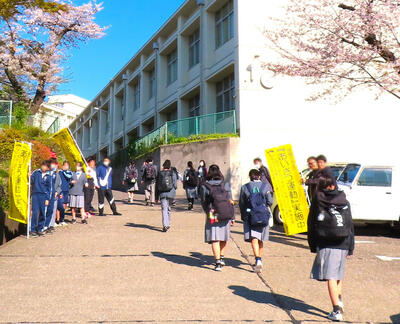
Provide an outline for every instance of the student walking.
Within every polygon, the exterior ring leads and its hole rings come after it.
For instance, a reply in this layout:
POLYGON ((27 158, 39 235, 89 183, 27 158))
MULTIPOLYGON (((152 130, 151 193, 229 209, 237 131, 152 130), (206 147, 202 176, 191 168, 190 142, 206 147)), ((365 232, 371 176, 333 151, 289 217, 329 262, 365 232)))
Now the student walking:
POLYGON ((328 319, 335 321, 342 321, 344 308, 342 293, 346 258, 353 254, 354 246, 354 228, 352 220, 350 205, 344 192, 338 191, 332 178, 328 177, 320 177, 317 191, 312 202, 308 219, 308 241, 311 252, 317 253, 311 272, 311 278, 320 281, 327 281, 328 285, 328 290, 333 307, 333 311, 328 315, 328 319))
POLYGON ((159 172, 156 183, 157 187, 157 195, 161 202, 163 232, 167 232, 170 228, 171 224, 171 204, 175 198, 177 185, 177 177, 175 172, 171 168, 171 161, 166 159, 163 165, 163 169, 159 172))
POLYGON ((76 165, 76 171, 73 173, 71 182, 72 186, 69 192, 70 197, 69 198, 69 205, 71 209, 72 213, 72 224, 76 223, 76 210, 79 208, 82 219, 82 224, 87 224, 87 216, 83 209, 85 204, 84 199, 84 187, 88 187, 87 178, 86 174, 83 171, 83 165, 79 161, 76 165))
POLYGON ((157 171, 157 167, 154 163, 152 158, 149 158, 144 165, 142 171, 142 184, 144 184, 145 190, 145 200, 146 206, 151 205, 149 206, 154 206, 155 202, 156 189, 157 171))
POLYGON ((103 164, 98 167, 96 171, 97 175, 98 185, 99 183, 98 196, 99 212, 99 216, 104 216, 104 197, 108 200, 110 207, 114 215, 121 215, 117 210, 115 202, 112 191, 112 169, 110 165, 111 161, 107 156, 103 161, 103 164))
POLYGON ((215 260, 215 270, 220 272, 225 264, 224 258, 226 245, 230 237, 230 228, 234 223, 234 210, 230 186, 228 183, 224 183, 224 178, 218 166, 216 165, 211 165, 208 170, 206 182, 201 185, 201 198, 203 210, 206 214, 205 233, 205 242, 211 244, 213 253, 215 260))
POLYGON ((138 186, 137 182, 138 178, 138 172, 135 164, 132 160, 127 167, 125 169, 123 177, 123 181, 122 184, 127 186, 128 198, 129 202, 133 204, 135 190, 136 191, 138 191, 138 186))
POLYGON ((99 188, 96 171, 96 162, 94 158, 89 158, 87 161, 88 166, 87 167, 87 183, 88 185, 84 187, 84 209, 86 216, 90 218, 92 216, 91 211, 91 204, 94 196, 95 188, 99 188))
POLYGON ((194 200, 198 198, 198 175, 196 171, 193 166, 193 162, 189 161, 187 164, 187 168, 184 172, 183 177, 183 186, 186 192, 186 194, 188 202, 188 210, 193 210, 194 200))
POLYGON ((198 182, 198 186, 201 186, 202 183, 206 181, 207 175, 207 170, 206 163, 204 160, 200 160, 199 163, 198 170, 197 168, 198 182))
POLYGON ((269 220, 271 216, 270 207, 273 203, 273 199, 271 193, 271 188, 268 183, 261 181, 261 171, 254 169, 249 172, 250 182, 241 187, 240 198, 239 203, 244 230, 244 240, 251 243, 255 259, 254 271, 258 273, 262 272, 263 263, 262 262, 262 257, 264 242, 269 240, 269 220))
POLYGON ((49 164, 48 166, 48 161, 43 161, 41 164, 41 168, 34 171, 30 176, 31 180, 32 196, 31 195, 32 203, 32 210, 30 232, 30 236, 41 236, 45 235, 44 229, 46 217, 46 209, 49 204, 50 198, 50 178, 48 174, 49 164))

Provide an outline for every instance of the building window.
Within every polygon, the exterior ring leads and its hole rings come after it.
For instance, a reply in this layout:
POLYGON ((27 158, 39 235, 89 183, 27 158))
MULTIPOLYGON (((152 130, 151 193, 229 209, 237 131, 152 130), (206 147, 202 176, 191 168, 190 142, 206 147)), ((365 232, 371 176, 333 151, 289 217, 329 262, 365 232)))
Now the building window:
POLYGON ((225 78, 221 81, 216 84, 216 93, 217 105, 216 103, 217 112, 223 112, 236 109, 235 108, 235 102, 234 98, 235 92, 235 84, 234 75, 232 72, 232 74, 225 78))
POLYGON ((234 18, 233 1, 231 0, 226 4, 215 14, 216 32, 215 36, 216 38, 216 48, 220 47, 228 41, 233 38, 234 32, 234 18))
POLYGON ((189 102, 189 111, 190 117, 200 116, 200 95, 196 95, 190 99, 189 102))
POLYGON ((174 50, 167 56, 167 63, 168 67, 167 74, 167 85, 169 85, 176 81, 177 79, 177 52, 178 51, 174 50))
POLYGON ((155 69, 152 69, 149 73, 149 99, 151 99, 155 96, 156 88, 155 89, 156 85, 155 69))
POLYGON ((135 111, 139 109, 140 107, 140 81, 138 81, 133 87, 133 110, 135 111))
POLYGON ((197 29, 194 33, 189 36, 189 68, 190 68, 196 65, 200 62, 200 33, 197 29))

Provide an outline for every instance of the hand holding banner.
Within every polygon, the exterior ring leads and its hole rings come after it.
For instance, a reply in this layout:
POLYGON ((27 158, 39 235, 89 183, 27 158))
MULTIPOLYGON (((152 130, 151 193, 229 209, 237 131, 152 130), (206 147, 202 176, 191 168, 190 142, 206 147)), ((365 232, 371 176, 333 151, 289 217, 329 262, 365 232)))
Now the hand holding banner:
POLYGON ((290 144, 266 150, 265 152, 269 167, 271 176, 281 215, 284 223, 284 227, 286 235, 293 235, 304 232, 307 232, 307 221, 309 208, 304 190, 301 184, 301 179, 300 174, 297 168, 296 163, 291 145, 290 144))
POLYGON ((28 224, 29 195, 28 180, 28 173, 30 168, 31 154, 32 156, 30 144, 19 142, 15 142, 10 166, 9 179, 9 218, 24 224, 28 224))

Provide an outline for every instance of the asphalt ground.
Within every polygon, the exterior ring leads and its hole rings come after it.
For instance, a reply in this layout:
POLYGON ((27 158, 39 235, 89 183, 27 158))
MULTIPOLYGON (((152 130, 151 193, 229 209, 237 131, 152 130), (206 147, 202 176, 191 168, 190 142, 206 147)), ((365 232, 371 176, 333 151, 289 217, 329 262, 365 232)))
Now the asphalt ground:
MULTIPOLYGON (((161 207, 144 207, 142 195, 137 195, 134 204, 127 204, 124 193, 115 192, 118 207, 124 216, 91 217, 88 225, 77 224, 58 229, 54 234, 28 240, 22 236, 0 247, 0 323, 320 323, 329 322, 325 317, 331 309, 326 284, 308 279, 314 256, 308 251, 306 235, 286 236, 281 227, 273 227, 264 252, 264 272, 260 275, 253 273, 251 265, 254 261, 250 245, 244 242, 242 226, 239 220, 232 229, 232 238, 225 253, 227 264, 221 273, 213 271, 211 247, 204 242, 204 226, 205 218, 198 203, 193 211, 187 211, 185 199, 179 199, 172 213, 172 229, 167 233, 161 232, 161 207)), ((351 323, 400 323, 400 260, 386 257, 400 257, 399 235, 384 226, 357 227, 355 255, 348 260, 344 285, 345 321, 351 323)))

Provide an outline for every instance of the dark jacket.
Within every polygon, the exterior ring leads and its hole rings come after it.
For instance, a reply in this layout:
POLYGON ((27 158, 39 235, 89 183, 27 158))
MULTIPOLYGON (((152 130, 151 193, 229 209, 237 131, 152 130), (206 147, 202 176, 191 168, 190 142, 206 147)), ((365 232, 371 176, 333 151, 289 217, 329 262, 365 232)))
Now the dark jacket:
POLYGON ((45 194, 46 196, 46 200, 50 200, 50 194, 51 178, 49 174, 47 173, 48 172, 44 173, 40 170, 42 169, 38 169, 33 172, 31 176, 31 180, 32 194, 45 194))
POLYGON ((311 179, 307 180, 306 184, 309 185, 313 186, 316 190, 318 185, 320 177, 331 178, 333 182, 333 183, 337 189, 337 180, 331 168, 329 167, 327 167, 321 170, 317 170, 313 178, 314 179, 311 179))
POLYGON ((317 252, 317 248, 321 249, 324 248, 331 248, 345 250, 349 250, 349 255, 353 255, 354 245, 354 226, 355 225, 351 224, 351 235, 346 238, 332 241, 327 241, 321 238, 319 238, 315 230, 315 225, 317 221, 317 218, 321 210, 321 208, 325 208, 334 205, 339 207, 350 206, 349 202, 347 201, 345 193, 336 189, 332 191, 328 190, 317 191, 312 202, 308 218, 308 241, 310 249, 313 253, 317 252))
POLYGON ((310 201, 311 201, 316 191, 317 187, 318 184, 316 180, 315 180, 319 170, 312 170, 308 175, 306 180, 305 183, 308 187, 308 193, 310 201))
POLYGON ((261 181, 265 183, 269 183, 271 187, 272 192, 273 190, 273 186, 271 177, 268 168, 263 165, 260 167, 261 177, 261 181))
POLYGON ((68 170, 60 170, 59 173, 61 180, 61 189, 63 192, 67 192, 69 191, 69 187, 72 176, 72 171, 68 170))
POLYGON ((200 181, 199 180, 199 185, 201 185, 201 183, 206 181, 207 172, 207 168, 203 166, 199 166, 197 170, 198 177, 200 181))
POLYGON ((175 172, 171 169, 167 170, 162 170, 159 172, 158 173, 156 181, 156 196, 157 200, 166 198, 167 199, 175 199, 177 186, 177 177, 175 172), (171 172, 173 184, 173 188, 170 191, 166 192, 159 192, 158 188, 160 184, 161 180, 161 174, 164 172, 169 172, 167 171, 171 172))
POLYGON ((104 190, 111 189, 112 189, 112 168, 109 166, 107 167, 103 164, 98 167, 97 166, 96 172, 98 181, 100 188, 104 190), (108 174, 108 178, 107 175, 107 173, 108 174))

